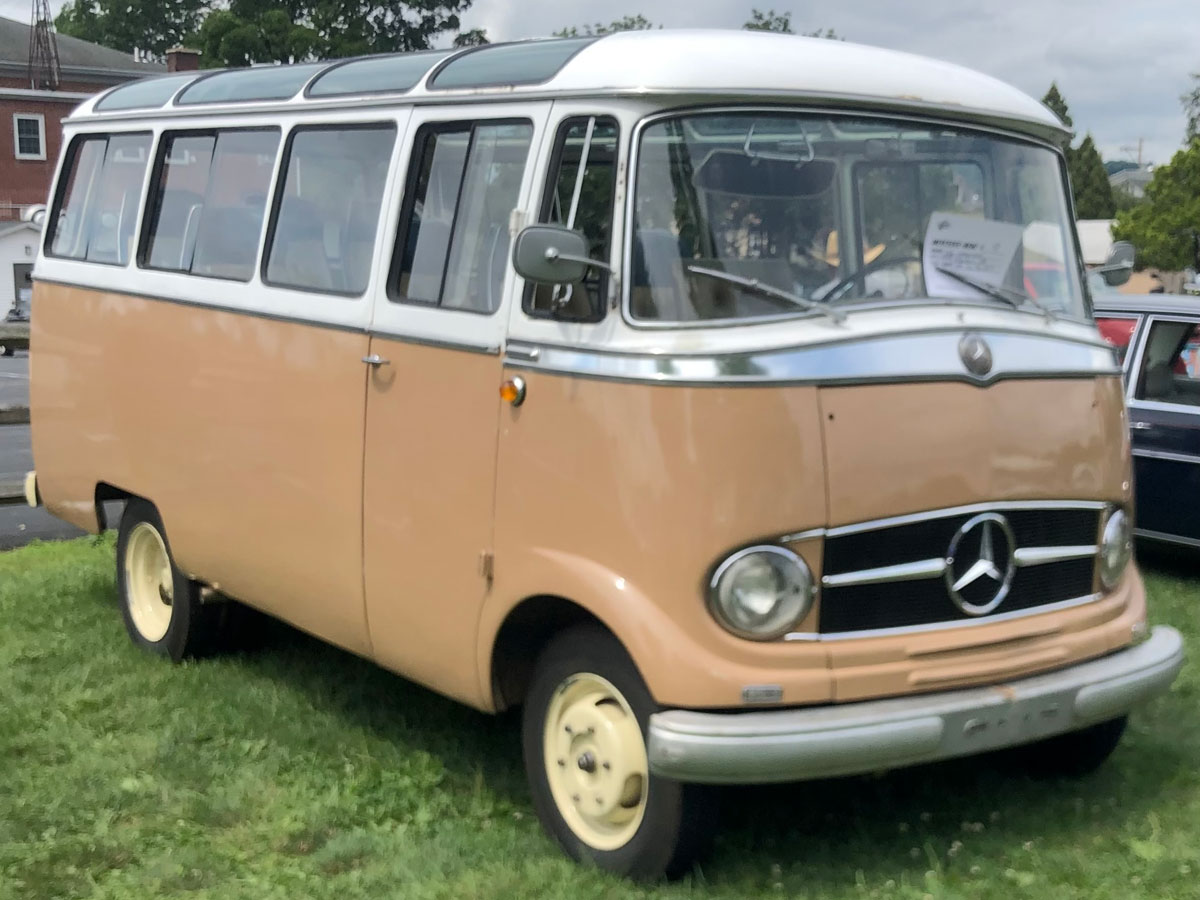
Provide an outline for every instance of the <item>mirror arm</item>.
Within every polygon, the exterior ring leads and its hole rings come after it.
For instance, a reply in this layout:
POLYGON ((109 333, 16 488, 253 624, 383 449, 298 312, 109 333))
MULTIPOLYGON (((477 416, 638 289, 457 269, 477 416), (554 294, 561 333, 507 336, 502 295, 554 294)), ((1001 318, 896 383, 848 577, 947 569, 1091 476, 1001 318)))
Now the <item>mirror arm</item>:
POLYGON ((561 253, 557 248, 549 247, 545 251, 544 256, 547 261, 553 263, 561 260, 567 262, 574 262, 602 269, 610 274, 614 274, 613 267, 608 263, 588 257, 584 257, 561 253))
POLYGON ((1101 274, 1108 272, 1129 270, 1133 269, 1133 263, 1121 263, 1101 265, 1089 270, 1101 274))

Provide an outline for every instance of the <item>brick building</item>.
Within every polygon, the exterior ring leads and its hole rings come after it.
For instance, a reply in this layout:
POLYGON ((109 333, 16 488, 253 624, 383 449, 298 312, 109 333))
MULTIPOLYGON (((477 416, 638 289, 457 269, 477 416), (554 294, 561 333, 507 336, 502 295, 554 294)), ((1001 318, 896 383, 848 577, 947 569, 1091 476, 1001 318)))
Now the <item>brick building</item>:
POLYGON ((93 94, 119 83, 167 71, 161 64, 139 62, 129 55, 64 35, 56 35, 61 71, 61 85, 56 91, 31 89, 28 71, 30 28, 27 24, 0 17, 0 223, 18 221, 22 207, 45 202, 61 144, 61 122, 80 101, 93 94))

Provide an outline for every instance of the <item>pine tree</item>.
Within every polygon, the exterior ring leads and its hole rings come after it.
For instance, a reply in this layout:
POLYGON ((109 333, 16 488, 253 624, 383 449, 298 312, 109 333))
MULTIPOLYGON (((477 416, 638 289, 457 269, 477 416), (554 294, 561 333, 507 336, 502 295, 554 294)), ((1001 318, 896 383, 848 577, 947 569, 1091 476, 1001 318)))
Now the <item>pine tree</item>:
POLYGON ((1068 159, 1068 166, 1074 199, 1076 216, 1080 219, 1107 219, 1113 217, 1116 211, 1110 183, 1100 155, 1095 146, 1092 136, 1088 134, 1078 148, 1072 150, 1068 159))
POLYGON ((1056 83, 1052 83, 1046 94, 1042 99, 1042 103, 1050 109, 1060 120, 1067 129, 1073 128, 1073 122, 1068 110, 1067 104, 1058 89, 1056 83))

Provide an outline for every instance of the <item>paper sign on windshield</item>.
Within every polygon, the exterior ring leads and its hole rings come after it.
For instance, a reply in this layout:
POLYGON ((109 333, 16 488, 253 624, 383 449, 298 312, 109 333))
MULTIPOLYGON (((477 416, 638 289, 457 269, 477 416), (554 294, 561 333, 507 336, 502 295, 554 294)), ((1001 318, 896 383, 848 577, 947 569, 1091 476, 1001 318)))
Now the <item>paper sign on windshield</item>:
POLYGON ((928 293, 931 297, 976 298, 983 293, 938 270, 947 269, 971 280, 990 285, 1021 289, 1021 271, 1017 251, 1021 247, 1024 229, 1021 225, 943 212, 933 213, 925 236, 923 254, 924 276, 928 293))

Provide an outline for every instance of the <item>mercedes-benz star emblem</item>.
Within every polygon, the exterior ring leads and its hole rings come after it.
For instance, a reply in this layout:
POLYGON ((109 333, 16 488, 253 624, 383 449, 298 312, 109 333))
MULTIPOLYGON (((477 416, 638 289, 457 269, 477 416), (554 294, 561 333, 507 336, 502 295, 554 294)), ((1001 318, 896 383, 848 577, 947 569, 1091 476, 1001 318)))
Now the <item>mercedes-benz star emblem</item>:
POLYGON ((999 513, 987 512, 971 518, 958 529, 951 540, 946 561, 945 579, 951 599, 960 610, 969 616, 982 616, 994 611, 1004 600, 1009 590, 1015 571, 1015 542, 1009 522, 999 513))
POLYGON ((979 378, 988 374, 991 370, 993 362, 991 350, 987 342, 977 334, 968 333, 961 338, 958 349, 962 360, 968 371, 979 378))

